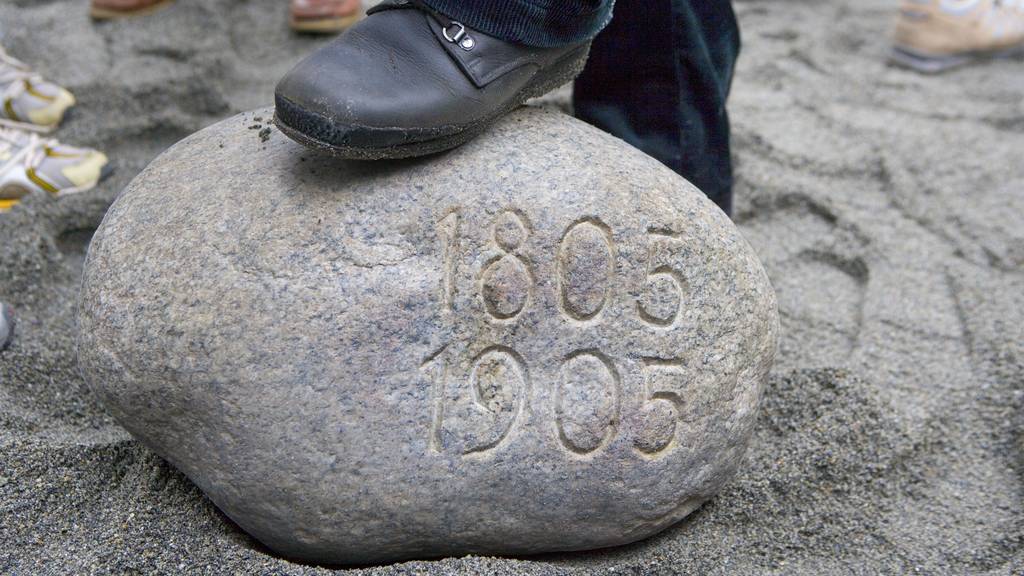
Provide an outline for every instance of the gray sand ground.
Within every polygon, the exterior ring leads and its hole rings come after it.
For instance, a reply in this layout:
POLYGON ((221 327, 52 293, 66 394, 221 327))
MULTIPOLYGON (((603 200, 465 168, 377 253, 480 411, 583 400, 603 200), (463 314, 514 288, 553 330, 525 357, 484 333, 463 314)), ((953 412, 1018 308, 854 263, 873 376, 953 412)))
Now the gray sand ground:
MULTIPOLYGON (((463 558, 365 569, 378 574, 563 573, 830 574, 1021 574, 1024 563, 1024 62, 995 62, 937 77, 923 77, 883 65, 896 0, 745 1, 738 2, 746 43, 732 101, 739 181, 737 222, 764 260, 780 296, 784 338, 753 447, 738 479, 688 520, 647 541, 613 550, 522 559, 463 558)), ((123 185, 164 147, 213 121, 270 102, 274 80, 319 40, 292 37, 284 27, 284 0, 186 0, 150 19, 94 26, 86 22, 86 0, 4 0, 0 7, 5 46, 75 91, 81 104, 58 136, 107 150, 120 166, 116 177, 91 193, 57 202, 36 197, 0 219, 0 295, 20 312, 20 334, 12 349, 0 355, 0 574, 156 573, 319 574, 327 571, 276 559, 229 522, 189 482, 113 424, 86 389, 76 370, 72 334, 75 294, 89 233, 123 185)))

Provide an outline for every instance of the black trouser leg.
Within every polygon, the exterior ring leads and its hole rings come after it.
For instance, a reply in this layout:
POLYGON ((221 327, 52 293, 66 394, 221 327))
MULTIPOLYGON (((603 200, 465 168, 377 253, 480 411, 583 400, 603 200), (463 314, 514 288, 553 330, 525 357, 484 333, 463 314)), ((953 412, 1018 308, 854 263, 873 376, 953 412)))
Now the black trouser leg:
POLYGON ((692 182, 727 213, 732 213, 732 170, 726 101, 740 44, 738 26, 730 2, 726 0, 617 0, 612 21, 595 39, 587 68, 577 81, 574 96, 575 111, 578 117, 626 141, 662 162, 692 182))

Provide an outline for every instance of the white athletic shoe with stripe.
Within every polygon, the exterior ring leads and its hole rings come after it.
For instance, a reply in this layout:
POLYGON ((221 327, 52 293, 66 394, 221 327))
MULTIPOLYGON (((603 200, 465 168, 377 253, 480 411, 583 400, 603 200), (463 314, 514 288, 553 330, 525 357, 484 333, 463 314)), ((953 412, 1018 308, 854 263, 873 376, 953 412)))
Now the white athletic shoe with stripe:
POLYGON ((24 63, 12 57, 0 46, 0 127, 5 127, 38 132, 48 132, 54 129, 62 120, 67 110, 75 104, 75 98, 69 91, 43 78, 24 63))
POLYGON ((904 0, 895 32, 895 41, 891 59, 894 63, 925 72, 938 72, 980 59, 1024 53, 1024 0, 904 0))
POLYGON ((111 171, 108 159, 104 154, 93 149, 74 147, 62 144, 55 139, 42 137, 35 133, 0 128, 0 212, 9 209, 15 205, 25 196, 32 193, 45 193, 56 196, 78 193, 94 188, 111 171))

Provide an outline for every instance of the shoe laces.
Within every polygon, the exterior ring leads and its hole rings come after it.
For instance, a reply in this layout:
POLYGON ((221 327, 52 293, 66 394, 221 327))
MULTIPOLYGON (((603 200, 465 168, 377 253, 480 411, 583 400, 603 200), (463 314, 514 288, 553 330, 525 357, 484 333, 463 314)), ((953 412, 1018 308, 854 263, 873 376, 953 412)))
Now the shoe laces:
POLYGON ((34 72, 24 63, 8 54, 4 49, 0 46, 0 86, 4 87, 0 93, 0 101, 13 100, 25 92, 32 83, 41 83, 43 80, 42 76, 34 72))
POLYGON ((11 157, 0 167, 0 173, 4 173, 12 166, 20 163, 26 171, 37 169, 47 155, 48 150, 59 145, 58 140, 51 138, 44 138, 35 133, 10 129, 0 128, 0 157, 12 152, 11 157))

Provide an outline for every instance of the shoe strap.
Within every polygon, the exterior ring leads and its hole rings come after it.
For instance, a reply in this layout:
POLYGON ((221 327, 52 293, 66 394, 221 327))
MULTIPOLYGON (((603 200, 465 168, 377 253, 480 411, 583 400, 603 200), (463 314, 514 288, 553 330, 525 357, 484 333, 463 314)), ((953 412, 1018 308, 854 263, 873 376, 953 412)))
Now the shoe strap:
POLYGON ((475 47, 476 41, 466 26, 452 19, 420 0, 387 0, 367 10, 367 16, 383 11, 395 9, 416 9, 429 15, 440 25, 444 39, 468 51, 475 47))
POLYGON ((543 67, 572 50, 578 48, 578 45, 554 48, 536 48, 502 40, 472 29, 430 7, 421 0, 386 0, 367 11, 368 15, 394 9, 414 9, 427 14, 427 24, 444 49, 465 75, 478 88, 483 88, 497 79, 513 71, 528 65, 543 67))

